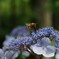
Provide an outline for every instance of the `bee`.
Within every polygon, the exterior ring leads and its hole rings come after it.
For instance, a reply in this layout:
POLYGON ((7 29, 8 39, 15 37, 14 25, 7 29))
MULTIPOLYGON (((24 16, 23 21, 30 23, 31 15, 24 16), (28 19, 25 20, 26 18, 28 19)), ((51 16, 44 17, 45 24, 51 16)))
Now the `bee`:
POLYGON ((33 30, 36 31, 36 23, 27 23, 29 24, 25 24, 28 26, 29 30, 33 30))

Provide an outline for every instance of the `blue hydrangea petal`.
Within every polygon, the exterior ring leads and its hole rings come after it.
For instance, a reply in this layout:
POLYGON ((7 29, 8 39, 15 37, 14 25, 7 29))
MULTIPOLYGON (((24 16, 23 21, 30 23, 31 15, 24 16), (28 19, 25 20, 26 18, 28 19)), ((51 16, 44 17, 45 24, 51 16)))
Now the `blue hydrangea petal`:
POLYGON ((56 53, 55 58, 58 59, 59 59, 59 50, 57 50, 56 53))
POLYGON ((37 40, 37 43, 35 45, 39 47, 42 47, 41 41, 39 40, 37 40))
POLYGON ((31 45, 30 47, 34 53, 38 55, 42 55, 43 51, 43 48, 41 47, 39 47, 35 45, 31 45))
POLYGON ((17 53, 14 51, 6 51, 4 57, 5 55, 6 59, 14 59, 19 55, 18 51, 17 53))
POLYGON ((44 48, 43 56, 46 57, 53 57, 55 53, 55 47, 53 46, 46 46, 48 47, 44 48))
POLYGON ((12 51, 6 51, 5 53, 5 57, 8 59, 12 59, 12 58, 14 54, 14 52, 12 51))
POLYGON ((0 51, 0 59, 4 56, 4 52, 1 48, 0 51))
POLYGON ((49 38, 45 37, 41 39, 41 44, 42 46, 46 46, 50 45, 51 42, 49 38))
POLYGON ((15 40, 15 38, 11 36, 8 36, 7 34, 6 39, 3 43, 3 46, 7 46, 10 42, 15 40))
POLYGON ((59 37, 56 38, 56 44, 55 42, 56 48, 59 48, 59 37))
POLYGON ((20 52, 21 51, 16 51, 12 58, 13 59, 17 58, 19 56, 20 52))
POLYGON ((13 36, 30 36, 30 31, 29 31, 27 26, 19 26, 14 29, 12 31, 10 35, 13 36))

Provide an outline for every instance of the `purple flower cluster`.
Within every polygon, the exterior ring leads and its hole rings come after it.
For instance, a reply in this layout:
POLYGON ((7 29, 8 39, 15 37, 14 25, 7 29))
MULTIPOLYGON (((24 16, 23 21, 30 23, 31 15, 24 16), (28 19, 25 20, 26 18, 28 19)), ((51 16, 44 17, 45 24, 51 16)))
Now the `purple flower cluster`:
POLYGON ((38 30, 34 33, 33 31, 32 36, 32 38, 35 39, 39 39, 43 37, 47 37, 51 38, 56 37, 59 35, 59 32, 55 30, 51 27, 47 27, 49 28, 43 28, 38 30))
POLYGON ((38 55, 43 55, 45 57, 53 57, 55 54, 56 59, 59 59, 59 55, 58 57, 59 53, 59 32, 56 30, 55 30, 51 27, 44 28, 36 30, 35 32, 33 31, 30 36, 30 31, 28 30, 26 26, 21 26, 23 27, 18 27, 14 29, 11 33, 11 34, 6 36, 6 39, 3 44, 3 48, 1 49, 0 53, 3 52, 1 55, 3 55, 3 58, 1 56, 1 59, 6 58, 7 59, 15 59, 20 53, 21 51, 22 54, 27 56, 28 58, 29 54, 30 53, 34 54, 34 53, 38 55), (51 42, 52 44, 54 42, 55 45, 52 46, 51 42))
MULTIPOLYGON (((20 37, 22 38, 18 38, 10 41, 6 48, 7 49, 20 50, 22 46, 22 49, 25 49, 25 46, 33 44, 33 39, 30 37, 20 37)), ((12 39, 12 38, 11 37, 11 39, 12 39)))

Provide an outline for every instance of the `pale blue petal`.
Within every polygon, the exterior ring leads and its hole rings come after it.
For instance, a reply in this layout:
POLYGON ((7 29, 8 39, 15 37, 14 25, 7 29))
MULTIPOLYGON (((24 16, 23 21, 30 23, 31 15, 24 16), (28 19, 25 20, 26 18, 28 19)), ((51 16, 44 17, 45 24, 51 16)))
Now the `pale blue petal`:
POLYGON ((13 51, 6 51, 4 56, 8 59, 15 59, 19 54, 19 52, 13 51))
POLYGON ((44 48, 43 56, 46 57, 53 57, 55 53, 55 47, 53 46, 46 46, 48 47, 44 48))
POLYGON ((45 37, 41 39, 41 44, 42 46, 46 46, 50 45, 51 42, 49 38, 45 37))
POLYGON ((59 59, 59 50, 57 50, 56 53, 55 58, 58 59, 59 59))
POLYGON ((7 46, 11 41, 15 40, 15 38, 11 36, 8 36, 7 34, 6 39, 3 43, 3 46, 7 46))
POLYGON ((12 58, 13 59, 14 59, 19 56, 20 52, 21 51, 16 51, 12 58))
POLYGON ((41 47, 36 46, 38 45, 31 45, 30 47, 35 54, 40 55, 43 53, 43 48, 41 47))
POLYGON ((14 28, 10 34, 12 36, 30 36, 30 32, 27 26, 19 26, 15 28, 14 28))
POLYGON ((1 59, 4 55, 4 52, 1 48, 0 50, 0 57, 1 59))
POLYGON ((59 48, 59 37, 57 37, 56 40, 56 48, 59 48))

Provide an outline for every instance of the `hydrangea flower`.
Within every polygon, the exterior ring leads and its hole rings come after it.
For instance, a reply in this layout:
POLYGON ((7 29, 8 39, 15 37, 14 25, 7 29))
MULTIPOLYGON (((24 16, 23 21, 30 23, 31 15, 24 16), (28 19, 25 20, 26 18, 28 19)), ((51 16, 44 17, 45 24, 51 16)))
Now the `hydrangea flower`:
MULTIPOLYGON (((23 49, 24 50, 28 49, 26 47, 26 45, 30 45, 33 44, 33 40, 30 36, 30 32, 27 27, 28 26, 20 26, 16 28, 9 34, 11 35, 7 35, 6 38, 6 39, 3 44, 3 50, 5 51, 10 50, 15 51, 19 51, 23 49), (28 36, 28 37, 27 38, 27 36, 28 36), (16 37, 16 38, 15 39, 15 37, 16 37)), ((24 54, 24 51, 21 53, 24 54)), ((29 48, 28 50, 30 51, 29 48)), ((27 53, 26 51, 25 53, 27 53)))
MULTIPOLYGON (((20 51, 18 52, 22 51, 22 55, 26 56, 27 57, 30 55, 29 52, 26 52, 27 50, 30 51, 27 47, 27 44, 29 47, 32 43, 33 45, 33 39, 30 37, 25 37, 14 39, 13 38, 14 37, 12 37, 7 36, 8 40, 7 38, 6 41, 3 43, 6 45, 3 46, 3 50, 6 51, 8 50, 8 52, 11 52, 9 50, 15 51, 20 51), (12 39, 10 40, 9 41, 10 38, 12 39), (9 43, 9 44, 8 45, 8 43, 9 43), (24 55, 25 54, 27 55, 24 55)), ((9 59, 9 58, 8 57, 8 59, 9 59)), ((10 59, 11 59, 11 58, 10 57, 10 59)))
MULTIPOLYGON (((9 43, 6 47, 6 49, 16 49, 16 50, 20 49, 21 45, 22 45, 24 49, 26 45, 30 45, 33 44, 33 39, 30 37, 23 37, 21 38, 18 39, 18 38, 14 40, 9 41, 9 43)), ((6 41, 6 43, 7 43, 7 42, 6 41)))
POLYGON ((35 33, 32 33, 32 38, 34 39, 36 39, 34 38, 39 39, 43 37, 52 37, 52 38, 57 36, 59 33, 52 28, 53 27, 47 27, 49 28, 45 28, 37 30, 35 33))
POLYGON ((42 55, 46 57, 53 57, 55 52, 55 48, 52 46, 50 46, 51 41, 50 40, 49 38, 46 37, 42 38, 39 42, 39 43, 34 44, 36 45, 31 45, 31 49, 34 50, 32 51, 38 55, 42 55))
MULTIPOLYGON (((56 41, 55 39, 59 36, 59 32, 57 30, 54 30, 52 27, 45 28, 37 30, 35 33, 34 32, 32 33, 32 38, 37 40, 38 42, 37 42, 36 44, 31 46, 31 48, 33 50, 34 53, 38 54, 38 55, 42 55, 46 57, 53 57, 55 54, 56 53, 57 56, 56 49, 57 49, 56 47, 59 47, 59 40, 56 41), (51 46, 51 44, 52 42, 51 42, 51 39, 52 39, 52 41, 55 40, 56 43, 56 47, 55 46, 51 46), (48 39, 47 38, 48 38, 48 39), (47 39, 47 40, 46 40, 47 39), (38 44, 37 43, 38 43, 38 44), (39 52, 40 51, 40 52, 39 52)), ((58 49, 59 49, 59 48, 58 49)))
POLYGON ((44 57, 53 57, 55 55, 56 58, 57 59, 59 58, 58 54, 59 55, 59 32, 57 30, 55 30, 52 27, 48 27, 48 28, 37 29, 39 30, 33 31, 32 34, 30 35, 30 31, 29 31, 26 26, 18 27, 14 29, 14 30, 12 31, 10 36, 6 36, 6 41, 3 43, 3 50, 4 50, 4 54, 6 56, 6 58, 8 58, 9 59, 7 55, 7 53, 11 53, 11 55, 10 56, 12 56, 12 58, 11 59, 13 58, 13 59, 15 59, 16 57, 14 57, 13 53, 16 54, 17 57, 20 54, 16 53, 16 51, 21 52, 24 55, 25 54, 25 56, 29 56, 29 53, 27 52, 34 53, 38 55, 43 55, 44 57), (53 46, 51 44, 53 40, 55 40, 55 44, 57 45, 53 46), (15 36, 17 37, 15 38, 15 36), (26 55, 25 53, 27 53, 26 55), (57 54, 55 55, 55 53, 57 54), (23 30, 23 29, 25 29, 23 30), (55 40, 56 39, 56 40, 55 40), (12 51, 12 52, 11 51, 12 51), (28 55, 27 55, 28 54, 28 55), (13 56, 12 55, 13 55, 13 56))

